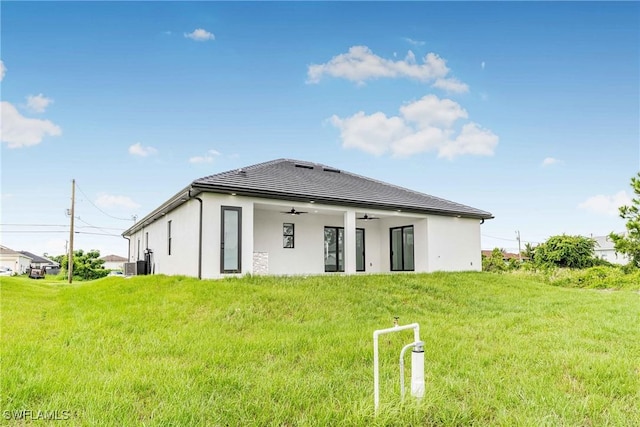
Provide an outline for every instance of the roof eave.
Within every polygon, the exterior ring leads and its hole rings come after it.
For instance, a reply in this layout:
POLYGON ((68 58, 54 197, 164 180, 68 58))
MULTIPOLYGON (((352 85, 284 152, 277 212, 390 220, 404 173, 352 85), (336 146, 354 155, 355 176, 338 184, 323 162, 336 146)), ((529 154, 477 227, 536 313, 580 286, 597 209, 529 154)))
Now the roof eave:
POLYGON ((192 188, 201 192, 207 192, 232 194, 243 196, 276 199, 307 203, 312 200, 315 202, 322 202, 335 205, 356 207, 368 209, 375 209, 399 211, 410 213, 431 214, 445 216, 454 216, 473 219, 493 219, 494 217, 490 212, 483 212, 473 213, 461 211, 436 209, 432 208, 418 208, 395 204, 371 203, 332 198, 324 196, 301 194, 294 194, 285 192, 269 191, 239 187, 200 183, 194 182, 192 188))
POLYGON ((177 193, 160 206, 138 221, 131 227, 123 232, 121 236, 125 237, 129 236, 160 218, 164 216, 200 193, 200 190, 194 190, 191 184, 177 193))

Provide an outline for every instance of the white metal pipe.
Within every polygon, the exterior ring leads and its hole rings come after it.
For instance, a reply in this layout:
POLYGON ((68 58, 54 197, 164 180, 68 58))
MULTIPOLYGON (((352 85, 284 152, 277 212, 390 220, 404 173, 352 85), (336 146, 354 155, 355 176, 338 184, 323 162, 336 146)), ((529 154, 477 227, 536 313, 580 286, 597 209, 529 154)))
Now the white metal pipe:
POLYGON ((395 326, 391 328, 376 330, 373 333, 374 359, 374 407, 377 412, 379 404, 379 362, 378 357, 379 353, 378 348, 378 337, 381 335, 410 329, 414 329, 414 341, 416 342, 420 341, 419 332, 419 324, 415 323, 401 326, 395 326))

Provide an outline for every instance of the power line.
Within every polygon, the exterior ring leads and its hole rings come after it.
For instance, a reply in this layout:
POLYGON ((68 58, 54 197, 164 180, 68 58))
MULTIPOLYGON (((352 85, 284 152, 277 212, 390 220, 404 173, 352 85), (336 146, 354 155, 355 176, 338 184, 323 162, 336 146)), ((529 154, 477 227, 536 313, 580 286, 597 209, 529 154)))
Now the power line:
MULTIPOLYGON (((70 227, 69 224, 34 224, 20 223, 22 224, 14 223, 6 223, 4 224, 0 224, 0 226, 8 226, 12 227, 16 226, 23 227, 63 227, 68 229, 70 227)), ((122 227, 104 227, 94 226, 89 224, 90 225, 75 227, 78 228, 94 228, 103 230, 115 230, 119 231, 123 229, 122 227)), ((75 218, 87 223, 80 218, 79 216, 75 218)))
POLYGON ((97 229, 106 233, 108 233, 108 231, 105 231, 107 230, 100 227, 95 226, 91 224, 90 224, 79 217, 79 216, 75 218, 79 219, 78 220, 86 224, 91 228, 97 229))
POLYGON ((87 201, 98 210, 105 215, 111 218, 119 220, 128 221, 132 221, 132 218, 123 218, 117 217, 107 213, 92 202, 91 200, 76 183, 76 188, 85 196, 86 200, 87 201))
POLYGON ((482 234, 483 237, 487 237, 499 240, 507 241, 511 241, 513 242, 517 241, 517 239, 513 239, 503 238, 482 234))
POLYGON ((123 236, 114 234, 106 233, 96 233, 90 232, 76 231, 75 234, 80 234, 95 235, 108 236, 121 238, 123 236))

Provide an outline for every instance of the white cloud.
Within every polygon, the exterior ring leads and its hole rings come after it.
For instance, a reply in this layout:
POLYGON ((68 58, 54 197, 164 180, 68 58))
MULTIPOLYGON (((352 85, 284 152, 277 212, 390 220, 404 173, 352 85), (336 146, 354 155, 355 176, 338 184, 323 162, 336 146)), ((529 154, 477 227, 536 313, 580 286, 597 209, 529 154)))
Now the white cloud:
POLYGON ((343 119, 333 115, 330 120, 333 125, 340 129, 344 148, 356 148, 377 156, 384 154, 389 150, 392 142, 406 136, 411 131, 400 117, 394 117, 388 118, 384 113, 378 112, 368 116, 364 112, 360 111, 353 116, 343 119))
POLYGON ((39 113, 43 113, 50 104, 53 103, 53 99, 45 97, 42 93, 37 95, 31 95, 27 96, 27 109, 32 112, 39 113))
POLYGON ((5 66, 3 61, 1 59, 0 61, 0 81, 2 81, 5 75, 7 70, 5 66))
POLYGON ((457 156, 466 154, 475 155, 489 156, 493 155, 499 140, 498 136, 489 130, 481 127, 475 123, 469 123, 464 125, 459 135, 452 141, 447 141, 439 150, 438 156, 452 159, 457 156))
POLYGON ((381 78, 408 78, 426 82, 433 82, 434 87, 454 92, 468 92, 468 86, 461 82, 448 76, 450 70, 446 65, 446 61, 434 53, 428 53, 423 59, 421 64, 417 63, 414 53, 410 50, 404 60, 389 60, 376 55, 367 46, 352 46, 347 53, 340 54, 323 64, 313 64, 308 67, 307 78, 307 83, 319 83, 322 78, 327 76, 346 79, 362 85, 366 80, 381 78))
POLYGON ((615 216, 619 214, 618 207, 625 205, 631 205, 632 201, 631 196, 624 191, 621 191, 613 195, 598 195, 590 197, 586 200, 578 205, 579 208, 593 213, 611 216, 615 216))
POLYGON ((189 38, 196 41, 200 41, 215 40, 215 38, 214 34, 205 30, 201 28, 199 28, 190 33, 184 33, 184 37, 189 38))
POLYGON ((39 144, 46 135, 55 136, 61 135, 62 131, 60 127, 48 120, 35 119, 22 116, 14 106, 8 102, 4 101, 0 103, 0 138, 2 142, 7 143, 9 148, 18 148, 35 145, 39 144))
POLYGON ((542 167, 546 167, 550 166, 554 164, 560 163, 562 162, 558 159, 551 157, 546 157, 542 162, 542 167))
POLYGON ((215 150, 210 150, 203 156, 196 156, 192 157, 189 159, 189 163, 195 164, 202 163, 212 163, 216 157, 221 155, 222 154, 215 150))
POLYGON ((132 145, 128 148, 128 152, 132 155, 143 157, 146 157, 157 153, 156 149, 150 146, 145 147, 139 142, 132 145))
POLYGON ((444 79, 437 79, 432 86, 443 90, 447 92, 458 93, 465 93, 469 91, 468 85, 454 78, 448 78, 444 79))
POLYGON ((105 194, 100 194, 94 203, 101 208, 106 208, 135 209, 141 206, 136 203, 130 198, 126 196, 115 195, 105 194))
POLYGON ((440 99, 433 95, 427 95, 421 99, 401 107, 399 116, 387 117, 382 111, 367 116, 362 110, 350 117, 342 118, 335 115, 330 118, 330 123, 339 129, 343 147, 358 149, 377 156, 389 153, 394 156, 402 157, 430 151, 438 151, 438 156, 452 159, 461 155, 493 155, 499 140, 498 136, 474 123, 468 123, 463 126, 457 136, 453 138, 456 132, 453 126, 458 120, 467 118, 468 114, 460 105, 450 99, 440 99))
POLYGON ((484 71, 486 65, 485 61, 482 61, 481 63, 481 67, 484 71))
POLYGON ((459 119, 468 117, 467 112, 457 103, 449 99, 440 99, 434 95, 427 95, 421 99, 412 103, 405 105, 400 108, 401 115, 408 121, 416 123, 421 127, 432 126, 430 125, 450 127, 459 119))
POLYGON ((422 46, 426 44, 426 42, 412 39, 412 38, 407 37, 403 39, 405 40, 405 41, 415 46, 422 46))

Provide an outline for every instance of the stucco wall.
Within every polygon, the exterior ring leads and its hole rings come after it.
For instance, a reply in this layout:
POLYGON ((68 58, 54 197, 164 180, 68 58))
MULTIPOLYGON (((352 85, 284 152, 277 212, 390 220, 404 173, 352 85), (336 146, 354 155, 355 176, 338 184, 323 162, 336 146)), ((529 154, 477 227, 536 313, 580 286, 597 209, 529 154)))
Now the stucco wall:
POLYGON ((480 271, 482 267, 481 262, 480 220, 440 216, 428 216, 427 238, 429 250, 428 257, 429 271, 480 271))
POLYGON ((152 251, 152 263, 151 267, 152 273, 160 274, 197 276, 198 244, 198 212, 199 208, 197 200, 190 200, 177 208, 167 213, 160 219, 144 227, 130 238, 130 261, 144 260, 144 252, 147 248, 152 251), (171 220, 171 256, 168 252, 168 224, 171 220), (148 233, 148 247, 147 244, 146 233, 148 233))
MULTIPOLYGON (((324 226, 344 227, 347 210, 355 216, 355 209, 317 204, 308 204, 300 209, 310 213, 302 215, 284 215, 280 212, 289 210, 291 202, 206 193, 199 196, 203 201, 202 242, 202 278, 221 278, 220 268, 221 208, 225 206, 242 208, 242 274, 253 273, 254 259, 259 261, 256 273, 277 275, 292 274, 324 274, 324 226), (293 223, 295 227, 295 248, 283 248, 283 223, 293 223)), ((365 273, 390 272, 390 227, 414 226, 415 272, 481 270, 479 220, 394 212, 392 216, 382 211, 366 211, 371 216, 382 216, 379 220, 368 221, 356 220, 355 227, 365 229, 365 273)), ((199 201, 192 199, 141 230, 130 238, 130 260, 144 259, 144 250, 147 246, 145 234, 149 233, 148 247, 153 251, 153 273, 198 276, 199 201), (172 255, 167 255, 167 223, 172 220, 172 255), (138 254, 138 239, 140 239, 140 254, 138 254)))

